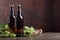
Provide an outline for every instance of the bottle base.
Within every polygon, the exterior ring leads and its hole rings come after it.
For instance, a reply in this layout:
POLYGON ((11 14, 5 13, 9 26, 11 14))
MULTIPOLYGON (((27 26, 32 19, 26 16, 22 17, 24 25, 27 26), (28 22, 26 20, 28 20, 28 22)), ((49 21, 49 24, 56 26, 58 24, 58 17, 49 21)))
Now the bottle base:
POLYGON ((16 34, 16 37, 25 37, 25 36, 20 34, 16 34))

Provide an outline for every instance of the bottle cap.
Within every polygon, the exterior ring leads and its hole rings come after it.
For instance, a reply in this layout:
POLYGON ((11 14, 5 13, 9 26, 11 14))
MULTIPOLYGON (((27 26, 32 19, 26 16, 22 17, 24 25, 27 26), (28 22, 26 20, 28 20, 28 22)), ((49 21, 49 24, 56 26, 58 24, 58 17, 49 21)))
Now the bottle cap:
POLYGON ((13 7, 15 6, 13 5, 9 5, 13 7))
POLYGON ((17 5, 20 6, 21 8, 21 5, 17 5))

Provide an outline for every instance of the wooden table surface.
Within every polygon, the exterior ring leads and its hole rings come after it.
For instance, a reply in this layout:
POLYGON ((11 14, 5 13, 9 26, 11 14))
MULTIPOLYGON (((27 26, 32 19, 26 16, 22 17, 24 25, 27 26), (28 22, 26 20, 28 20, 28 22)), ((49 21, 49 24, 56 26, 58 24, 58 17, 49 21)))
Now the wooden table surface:
POLYGON ((60 33, 43 33, 42 35, 34 36, 26 37, 22 37, 10 38, 0 38, 0 40, 60 40, 60 33))

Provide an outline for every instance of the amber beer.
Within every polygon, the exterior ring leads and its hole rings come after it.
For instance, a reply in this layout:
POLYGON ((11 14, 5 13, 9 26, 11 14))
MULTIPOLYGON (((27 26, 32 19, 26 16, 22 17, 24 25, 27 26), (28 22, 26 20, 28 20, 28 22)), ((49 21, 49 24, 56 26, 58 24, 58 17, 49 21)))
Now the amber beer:
POLYGON ((18 37, 23 36, 23 16, 21 14, 21 5, 18 5, 18 12, 17 10, 18 14, 17 12, 16 22, 17 26, 16 24, 17 28, 17 35, 18 37))
POLYGON ((11 5, 10 14, 9 19, 9 23, 8 24, 11 30, 11 31, 15 32, 16 31, 15 28, 16 28, 15 25, 15 21, 14 10, 14 5, 11 5))

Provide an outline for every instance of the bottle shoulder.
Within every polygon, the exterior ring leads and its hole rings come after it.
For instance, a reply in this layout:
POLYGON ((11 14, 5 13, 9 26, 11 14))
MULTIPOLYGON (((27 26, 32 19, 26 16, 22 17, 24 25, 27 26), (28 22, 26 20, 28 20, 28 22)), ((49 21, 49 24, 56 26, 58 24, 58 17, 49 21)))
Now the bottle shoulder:
POLYGON ((21 19, 23 19, 22 15, 21 17, 20 15, 21 19))
POLYGON ((11 16, 8 18, 17 18, 15 16, 11 16))
POLYGON ((16 16, 16 18, 19 18, 23 19, 23 16, 16 16))
POLYGON ((17 18, 15 16, 12 17, 17 18))

